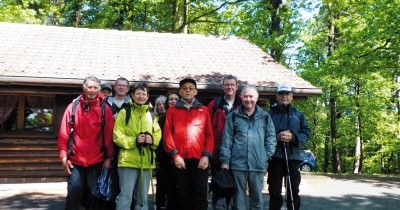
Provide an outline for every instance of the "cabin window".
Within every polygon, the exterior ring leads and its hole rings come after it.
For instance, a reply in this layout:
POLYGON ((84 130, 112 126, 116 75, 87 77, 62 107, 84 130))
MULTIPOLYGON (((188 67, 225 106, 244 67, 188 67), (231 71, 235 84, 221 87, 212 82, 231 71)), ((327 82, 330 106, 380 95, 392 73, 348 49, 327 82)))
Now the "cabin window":
POLYGON ((54 132, 54 120, 53 122, 55 98, 54 96, 36 96, 14 95, 0 95, 0 128, 2 132, 7 131, 29 130, 43 132, 54 132))

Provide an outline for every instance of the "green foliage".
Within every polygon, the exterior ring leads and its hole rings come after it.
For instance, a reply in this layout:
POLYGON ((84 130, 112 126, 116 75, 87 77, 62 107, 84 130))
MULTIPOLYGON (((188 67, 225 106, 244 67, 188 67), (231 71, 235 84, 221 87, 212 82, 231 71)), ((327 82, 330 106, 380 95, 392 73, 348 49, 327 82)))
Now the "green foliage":
POLYGON ((399 46, 400 0, 321 0, 317 1, 307 0, 288 0, 277 8, 272 5, 279 1, 269 0, 112 0, 0 0, 0 21, 41 24, 140 31, 183 32, 216 35, 232 35, 245 38, 259 46, 266 52, 271 54, 284 65, 289 65, 303 78, 323 90, 322 96, 296 101, 295 105, 303 111, 313 131, 312 137, 307 146, 318 156, 318 164, 321 170, 324 163, 328 163, 326 170, 333 170, 331 166, 333 146, 340 154, 342 172, 352 172, 354 168, 356 140, 361 137, 363 141, 362 173, 399 173, 400 141, 399 120, 397 103, 399 99, 396 93, 400 86, 395 80, 399 75, 400 51, 399 46), (331 121, 332 116, 338 117, 335 121, 337 136, 332 140, 331 121), (314 13, 314 18, 304 19, 303 12, 314 13), (333 100, 336 104, 336 113, 331 113, 330 106, 333 100), (331 25, 335 32, 331 35, 331 25), (274 20, 280 23, 274 26, 274 20))

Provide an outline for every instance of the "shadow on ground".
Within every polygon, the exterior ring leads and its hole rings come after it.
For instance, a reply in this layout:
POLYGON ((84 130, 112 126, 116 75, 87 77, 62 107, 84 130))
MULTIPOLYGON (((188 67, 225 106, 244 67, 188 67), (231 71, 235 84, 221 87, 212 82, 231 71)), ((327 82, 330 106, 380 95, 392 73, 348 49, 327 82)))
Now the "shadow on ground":
POLYGON ((349 195, 345 196, 337 197, 332 197, 328 198, 324 197, 316 197, 302 196, 302 209, 305 210, 395 210, 399 209, 400 202, 400 198, 398 195, 388 194, 382 197, 372 196, 349 195))
MULTIPOLYGON (((302 210, 395 210, 399 209, 400 201, 399 197, 388 193, 386 196, 382 197, 351 195, 340 197, 332 197, 328 198, 324 197, 318 197, 302 196, 302 210)), ((62 196, 58 196, 39 193, 28 193, 30 194, 16 195, 0 200, 0 205, 2 209, 13 210, 60 210, 64 209, 64 202, 65 198, 62 196)), ((268 209, 268 201, 269 199, 268 194, 264 194, 265 199, 264 208, 266 210, 268 209)), ((150 206, 149 210, 153 210, 153 206, 150 206)), ((150 199, 150 204, 154 203, 150 199)))
POLYGON ((39 210, 60 210, 64 209, 65 197, 60 195, 55 195, 40 193, 26 193, 24 194, 20 194, 9 197, 4 198, 0 201, 0 205, 1 209, 14 210, 28 210, 32 209, 39 210))

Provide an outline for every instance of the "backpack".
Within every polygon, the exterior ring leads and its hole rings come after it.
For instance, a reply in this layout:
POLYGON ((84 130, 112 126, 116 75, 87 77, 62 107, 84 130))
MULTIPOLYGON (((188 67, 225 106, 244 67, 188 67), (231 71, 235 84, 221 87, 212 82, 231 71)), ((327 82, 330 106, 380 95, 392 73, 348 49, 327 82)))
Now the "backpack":
MULTIPOLYGON (((69 136, 68 145, 67 159, 70 159, 70 157, 73 153, 73 149, 74 140, 73 135, 74 131, 75 117, 76 110, 79 103, 80 95, 79 97, 73 100, 72 108, 71 117, 68 123, 69 123, 70 127, 70 132, 69 136)), ((102 118, 101 125, 103 129, 105 122, 105 116, 106 104, 105 102, 101 104, 101 108, 102 118)), ((105 153, 104 142, 104 137, 103 139, 103 147, 102 149, 105 153)))

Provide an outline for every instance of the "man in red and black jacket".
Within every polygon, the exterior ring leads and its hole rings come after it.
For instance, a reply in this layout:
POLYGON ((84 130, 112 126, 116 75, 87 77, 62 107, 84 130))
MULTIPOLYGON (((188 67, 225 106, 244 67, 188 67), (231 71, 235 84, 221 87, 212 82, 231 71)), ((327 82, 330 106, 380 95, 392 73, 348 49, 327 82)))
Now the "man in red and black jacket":
MULTIPOLYGON (((222 135, 224 130, 226 118, 227 115, 234 110, 237 110, 241 103, 241 99, 236 93, 238 89, 237 78, 232 75, 225 75, 222 81, 223 89, 223 96, 217 97, 210 102, 208 106, 212 122, 212 126, 214 137, 214 149, 212 158, 211 163, 211 169, 212 177, 214 177, 217 171, 221 169, 221 164, 219 160, 220 148, 222 140, 222 135)), ((217 210, 219 209, 224 210, 229 208, 228 206, 230 201, 231 195, 226 193, 221 190, 217 189, 219 187, 212 184, 210 189, 213 190, 212 200, 212 204, 213 210, 217 210)))
POLYGON ((80 202, 84 193, 87 193, 89 209, 105 209, 100 200, 96 199, 93 195, 95 191, 98 178, 102 167, 111 168, 111 158, 113 154, 113 147, 112 136, 114 124, 112 111, 108 106, 104 106, 104 112, 102 106, 105 101, 105 97, 100 92, 100 80, 93 76, 88 76, 83 83, 83 94, 68 106, 64 114, 60 127, 58 142, 59 156, 65 173, 68 177, 68 191, 66 201, 66 210, 79 210, 80 206, 80 202), (72 143, 69 139, 72 131, 72 143), (74 109, 74 103, 77 104, 74 109), (88 193, 85 189, 89 189, 88 193))
POLYGON ((164 145, 167 152, 173 159, 175 168, 175 174, 178 192, 177 198, 179 207, 178 210, 186 210, 190 209, 197 210, 207 210, 208 206, 207 195, 208 173, 209 162, 211 158, 213 150, 213 136, 210 118, 208 108, 200 103, 195 97, 197 94, 197 89, 196 82, 190 78, 185 78, 179 82, 179 92, 181 99, 177 102, 175 106, 169 108, 167 112, 163 131, 164 145))

